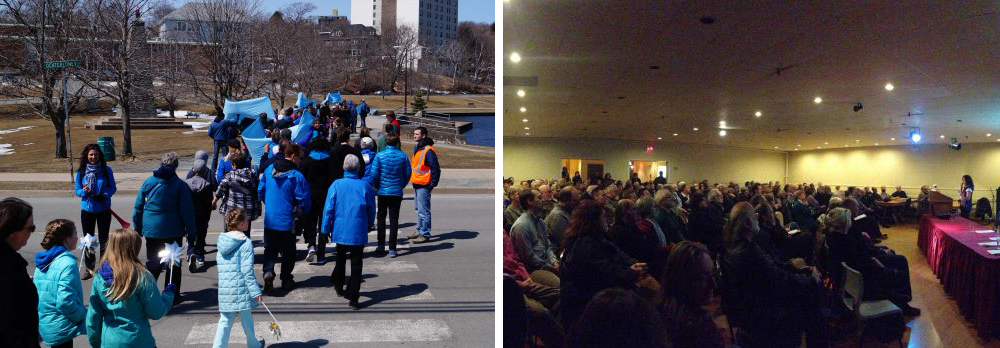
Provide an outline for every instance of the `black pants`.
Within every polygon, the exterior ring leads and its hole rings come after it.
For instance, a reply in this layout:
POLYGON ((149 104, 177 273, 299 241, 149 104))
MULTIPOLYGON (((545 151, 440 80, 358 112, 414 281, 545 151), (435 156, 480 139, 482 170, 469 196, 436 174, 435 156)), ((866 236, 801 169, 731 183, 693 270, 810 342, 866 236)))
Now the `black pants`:
POLYGON ((317 231, 321 212, 322 214, 322 205, 316 206, 314 202, 313 208, 301 218, 301 222, 298 227, 302 230, 302 234, 306 242, 309 247, 316 247, 317 231))
POLYGON ((296 259, 295 235, 290 231, 283 231, 273 230, 264 228, 264 251, 263 274, 275 274, 274 267, 279 254, 281 254, 281 268, 280 279, 283 281, 294 280, 292 273, 296 259))
POLYGON ((868 300, 877 300, 886 299, 901 307, 905 307, 908 302, 912 300, 912 293, 909 276, 908 267, 908 263, 904 255, 880 255, 875 258, 886 267, 873 275, 871 280, 866 279, 865 284, 871 286, 866 286, 866 292, 864 297, 868 300))
POLYGON ((336 263, 333 273, 333 282, 337 289, 343 289, 345 278, 345 263, 350 257, 351 265, 351 276, 346 288, 346 299, 353 301, 358 301, 360 286, 362 275, 362 256, 364 245, 347 245, 337 244, 336 249, 337 254, 336 263))
POLYGON ((208 214, 195 216, 197 229, 195 245, 193 246, 195 254, 200 257, 204 257, 205 253, 206 240, 210 218, 211 216, 210 211, 208 214))
POLYGON ((389 250, 396 250, 399 216, 402 196, 378 196, 377 205, 377 238, 379 247, 385 245, 386 216, 388 212, 390 233, 389 240, 389 250))
MULTIPOLYGON (((161 272, 164 268, 166 264, 160 262, 159 252, 164 249, 166 244, 175 243, 182 247, 183 243, 183 237, 165 238, 154 238, 146 237, 146 267, 157 281, 161 272)), ((179 294, 181 289, 181 277, 182 273, 180 264, 175 264, 170 271, 170 279, 165 279, 164 286, 171 283, 175 284, 177 288, 177 294, 179 294)))
MULTIPOLYGON (((100 256, 104 253, 108 239, 111 219, 110 209, 96 213, 92 213, 81 210, 81 217, 82 227, 84 234, 94 235, 95 225, 96 225, 98 233, 97 235, 99 244, 100 256)), ((97 259, 96 251, 92 250, 85 251, 85 264, 88 269, 93 270, 97 259)))
POLYGON ((53 348, 73 348, 73 341, 72 339, 62 344, 57 345, 50 347, 53 348))

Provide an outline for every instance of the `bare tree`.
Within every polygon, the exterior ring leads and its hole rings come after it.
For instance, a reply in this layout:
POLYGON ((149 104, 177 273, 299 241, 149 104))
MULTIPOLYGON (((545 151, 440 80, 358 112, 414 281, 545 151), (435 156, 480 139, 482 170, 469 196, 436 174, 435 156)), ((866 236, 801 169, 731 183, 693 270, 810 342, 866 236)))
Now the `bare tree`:
MULTIPOLYGON (((87 21, 93 25, 85 33, 89 58, 95 65, 95 69, 79 70, 77 75, 86 86, 95 90, 116 103, 120 108, 124 136, 122 156, 131 156, 133 152, 131 137, 131 117, 135 111, 135 107, 132 93, 141 88, 149 88, 144 82, 151 83, 151 71, 133 71, 140 60, 150 60, 150 53, 144 44, 146 33, 145 23, 140 20, 150 10, 153 0, 84 0, 82 13, 87 21)), ((146 90, 150 95, 153 91, 146 90)))
POLYGON ((452 79, 452 84, 449 90, 455 93, 457 86, 457 82, 459 67, 466 58, 465 50, 463 48, 456 40, 449 40, 438 49, 438 54, 442 61, 449 65, 452 79))
MULTIPOLYGON (((55 133, 55 158, 67 158, 65 124, 65 104, 57 94, 61 86, 62 76, 67 71, 44 69, 45 61, 75 60, 80 58, 79 41, 72 38, 79 29, 77 19, 79 2, 75 0, 0 0, 0 14, 8 23, 12 24, 17 35, 12 38, 0 39, 0 66, 4 66, 20 74, 7 82, 11 87, 0 89, 1 96, 26 100, 33 114, 52 122, 55 133)), ((78 84, 75 88, 67 89, 70 95, 66 96, 70 111, 76 105, 85 90, 78 84)))
POLYGON ((167 107, 170 117, 175 117, 175 112, 177 108, 177 103, 180 98, 187 95, 191 89, 187 82, 186 76, 183 69, 188 63, 187 58, 189 46, 178 43, 163 43, 153 46, 152 62, 151 66, 153 71, 153 88, 155 95, 163 99, 167 107))

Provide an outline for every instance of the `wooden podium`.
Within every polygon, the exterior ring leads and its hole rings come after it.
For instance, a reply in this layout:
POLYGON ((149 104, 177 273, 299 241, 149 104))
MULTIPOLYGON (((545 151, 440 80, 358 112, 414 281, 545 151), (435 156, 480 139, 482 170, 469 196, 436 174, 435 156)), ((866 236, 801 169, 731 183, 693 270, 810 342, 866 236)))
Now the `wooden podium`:
POLYGON ((952 214, 953 210, 953 199, 936 191, 931 191, 928 196, 928 199, 930 207, 930 212, 932 216, 938 216, 942 214, 952 214))

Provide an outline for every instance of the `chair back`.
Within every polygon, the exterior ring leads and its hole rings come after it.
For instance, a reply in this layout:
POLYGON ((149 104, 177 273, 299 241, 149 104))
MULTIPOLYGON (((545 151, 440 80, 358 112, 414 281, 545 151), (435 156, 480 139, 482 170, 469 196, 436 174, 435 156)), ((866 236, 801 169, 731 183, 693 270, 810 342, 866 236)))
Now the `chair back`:
POLYGON ((841 296, 843 304, 857 314, 863 299, 864 286, 862 273, 848 266, 845 262, 841 262, 844 272, 844 281, 842 285, 841 296))

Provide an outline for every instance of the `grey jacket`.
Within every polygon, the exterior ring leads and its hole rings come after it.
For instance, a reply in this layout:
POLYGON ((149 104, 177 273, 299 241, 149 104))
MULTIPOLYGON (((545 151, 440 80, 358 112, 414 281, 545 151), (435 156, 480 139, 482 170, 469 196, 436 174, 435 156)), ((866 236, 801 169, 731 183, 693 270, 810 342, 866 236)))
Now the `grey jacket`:
POLYGON ((554 250, 548 236, 545 225, 542 220, 529 211, 526 211, 516 220, 511 228, 510 236, 519 259, 524 263, 530 273, 531 272, 548 267, 554 267, 557 260, 554 250))

